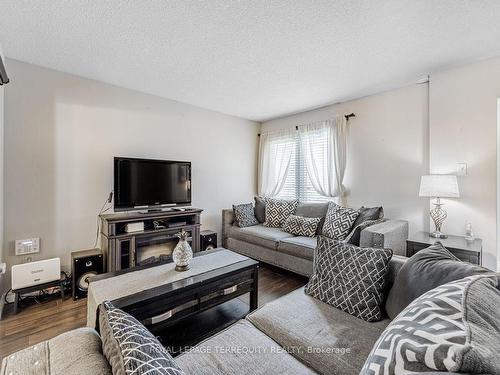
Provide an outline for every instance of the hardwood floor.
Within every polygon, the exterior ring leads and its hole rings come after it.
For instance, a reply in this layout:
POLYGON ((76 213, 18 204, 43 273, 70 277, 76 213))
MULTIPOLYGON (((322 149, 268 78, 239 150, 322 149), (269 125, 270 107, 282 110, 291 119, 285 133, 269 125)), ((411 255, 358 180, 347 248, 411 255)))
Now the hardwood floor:
MULTIPOLYGON (((40 304, 27 307, 14 316, 11 305, 6 306, 7 310, 4 318, 0 323, 0 359, 9 354, 16 351, 56 336, 64 332, 86 326, 86 299, 74 301, 69 296, 63 301, 54 295, 54 299, 40 304)), ((306 278, 262 263, 259 272, 259 307, 302 286, 307 282, 306 278)), ((242 300, 248 303, 248 297, 243 295, 242 300)))

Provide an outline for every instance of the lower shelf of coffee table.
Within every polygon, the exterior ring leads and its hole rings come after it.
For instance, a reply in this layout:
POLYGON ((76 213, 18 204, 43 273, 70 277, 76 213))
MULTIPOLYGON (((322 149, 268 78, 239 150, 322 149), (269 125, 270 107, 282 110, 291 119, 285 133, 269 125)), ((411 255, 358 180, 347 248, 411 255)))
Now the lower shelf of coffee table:
POLYGON ((223 330, 244 317, 249 313, 249 305, 238 298, 234 299, 182 320, 172 326, 164 328, 150 328, 152 332, 173 356, 177 356, 186 350, 198 344, 207 338, 223 330))

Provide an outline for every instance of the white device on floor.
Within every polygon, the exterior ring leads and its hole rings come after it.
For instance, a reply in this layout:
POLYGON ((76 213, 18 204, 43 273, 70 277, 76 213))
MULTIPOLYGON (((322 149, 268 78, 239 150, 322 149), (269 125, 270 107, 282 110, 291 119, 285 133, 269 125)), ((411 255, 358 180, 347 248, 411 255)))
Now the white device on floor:
POLYGON ((126 233, 128 233, 144 231, 144 222, 135 222, 133 223, 128 223, 125 228, 126 233))
POLYGON ((60 258, 54 258, 45 260, 26 263, 12 266, 11 272, 12 290, 16 290, 32 286, 41 284, 60 279, 61 275, 61 271, 60 258))

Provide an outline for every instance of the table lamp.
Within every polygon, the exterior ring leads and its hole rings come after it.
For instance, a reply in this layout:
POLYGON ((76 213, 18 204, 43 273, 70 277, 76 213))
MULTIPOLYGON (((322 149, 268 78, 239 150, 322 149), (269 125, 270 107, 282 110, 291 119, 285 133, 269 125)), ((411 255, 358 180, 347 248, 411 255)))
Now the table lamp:
POLYGON ((460 197, 457 178, 455 175, 426 175, 421 177, 419 196, 422 197, 436 198, 436 201, 434 202, 435 208, 430 211, 430 215, 435 225, 435 231, 429 234, 431 237, 440 238, 447 238, 448 236, 441 232, 442 225, 447 216, 447 212, 442 208, 442 204, 439 198, 456 198, 460 197))

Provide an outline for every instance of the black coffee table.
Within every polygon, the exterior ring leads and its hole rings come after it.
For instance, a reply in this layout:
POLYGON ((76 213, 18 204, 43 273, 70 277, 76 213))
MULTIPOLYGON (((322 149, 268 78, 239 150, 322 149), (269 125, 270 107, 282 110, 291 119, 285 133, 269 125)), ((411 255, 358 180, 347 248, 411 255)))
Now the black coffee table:
MULTIPOLYGON (((127 312, 143 323, 150 331, 156 335, 172 354, 178 354, 189 347, 222 330, 258 307, 258 262, 249 258, 243 257, 240 261, 201 273, 135 293, 112 301, 115 306, 127 312), (246 303, 239 297, 247 293, 250 295, 250 305, 246 303)), ((227 249, 219 248, 195 254, 196 258, 211 254, 227 255, 227 249)), ((94 277, 92 281, 102 280, 117 275, 112 273, 94 277)), ((152 267, 149 265, 141 268, 141 270, 152 267)))

